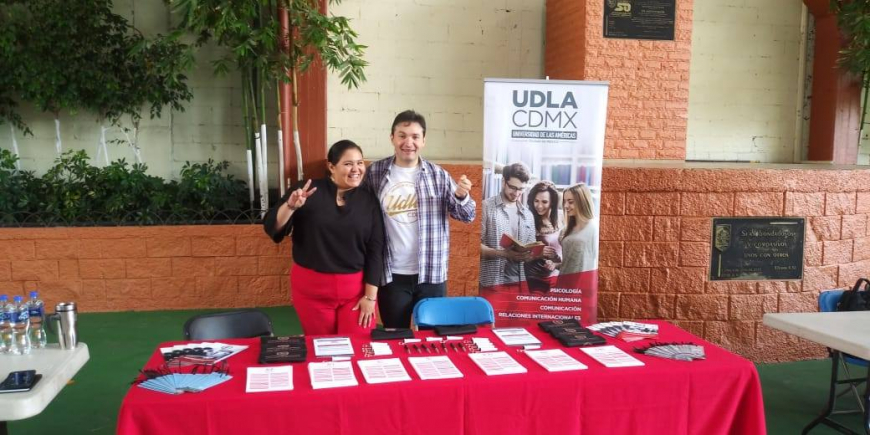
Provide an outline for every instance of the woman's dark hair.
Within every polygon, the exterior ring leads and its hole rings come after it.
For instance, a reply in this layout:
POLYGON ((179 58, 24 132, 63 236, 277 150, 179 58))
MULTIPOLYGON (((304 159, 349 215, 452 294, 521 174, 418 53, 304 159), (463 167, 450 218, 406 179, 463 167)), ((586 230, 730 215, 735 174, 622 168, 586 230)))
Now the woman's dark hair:
POLYGON ((529 191, 527 201, 530 209, 534 217, 536 231, 540 231, 542 227, 542 218, 536 211, 534 207, 534 201, 536 196, 540 193, 545 192, 549 194, 550 202, 550 206, 549 219, 553 228, 559 230, 558 219, 559 195, 554 184, 549 181, 541 181, 533 186, 529 191))
POLYGON ((342 155, 349 149, 356 148, 362 155, 363 152, 360 146, 350 140, 340 140, 332 145, 329 150, 327 157, 328 162, 333 165, 337 165, 340 160, 342 155))

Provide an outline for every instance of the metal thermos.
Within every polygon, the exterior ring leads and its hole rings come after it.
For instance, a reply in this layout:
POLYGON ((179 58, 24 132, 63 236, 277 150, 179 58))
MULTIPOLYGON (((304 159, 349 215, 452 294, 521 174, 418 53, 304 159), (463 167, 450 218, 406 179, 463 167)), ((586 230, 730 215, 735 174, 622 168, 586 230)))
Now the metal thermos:
POLYGON ((49 316, 51 322, 57 321, 58 325, 58 338, 61 349, 70 350, 76 349, 77 341, 77 315, 76 304, 73 302, 61 302, 56 305, 55 309, 55 313, 49 316))

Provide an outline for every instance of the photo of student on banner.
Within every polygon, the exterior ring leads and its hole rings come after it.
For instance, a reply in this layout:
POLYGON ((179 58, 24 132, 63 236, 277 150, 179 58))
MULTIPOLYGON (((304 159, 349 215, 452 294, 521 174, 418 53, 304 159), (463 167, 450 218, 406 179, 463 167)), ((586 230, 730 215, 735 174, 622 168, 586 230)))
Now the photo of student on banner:
POLYGON ((548 293, 552 287, 556 286, 556 280, 560 272, 559 267, 561 262, 562 250, 560 239, 559 209, 560 197, 555 185, 549 181, 541 181, 531 188, 528 195, 527 203, 534 216, 536 241, 543 243, 542 255, 524 263, 525 270, 529 291, 533 293, 548 293))

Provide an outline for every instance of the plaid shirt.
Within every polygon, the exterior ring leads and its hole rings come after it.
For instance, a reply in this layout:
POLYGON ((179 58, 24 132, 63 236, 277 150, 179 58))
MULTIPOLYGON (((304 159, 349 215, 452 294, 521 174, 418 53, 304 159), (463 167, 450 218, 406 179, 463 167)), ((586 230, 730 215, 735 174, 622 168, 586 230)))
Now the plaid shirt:
MULTIPOLYGON (((501 249, 499 244, 502 234, 509 233, 521 243, 530 243, 536 241, 536 235, 534 218, 531 212, 522 201, 517 203, 517 209, 519 224, 518 234, 514 234, 510 227, 510 221, 501 192, 483 201, 483 209, 481 239, 482 244, 491 248, 501 249)), ((506 283, 505 268, 508 261, 503 257, 491 258, 485 258, 481 256, 480 267, 480 287, 490 287, 506 283)), ((522 262, 518 266, 519 276, 519 282, 526 281, 524 268, 522 262)))
MULTIPOLYGON (((447 280, 447 274, 450 240, 448 216, 465 223, 474 221, 476 203, 469 195, 463 200, 457 199, 454 194, 456 186, 449 173, 439 166, 420 158, 420 168, 415 185, 418 202, 418 215, 417 226, 419 245, 418 259, 419 263, 418 283, 441 283, 447 280)), ((395 155, 372 163, 366 173, 363 184, 372 190, 379 198, 387 184, 390 172, 395 160, 395 155)), ((389 234, 385 232, 386 246, 384 253, 384 272, 382 285, 392 282, 391 260, 392 256, 389 234)))

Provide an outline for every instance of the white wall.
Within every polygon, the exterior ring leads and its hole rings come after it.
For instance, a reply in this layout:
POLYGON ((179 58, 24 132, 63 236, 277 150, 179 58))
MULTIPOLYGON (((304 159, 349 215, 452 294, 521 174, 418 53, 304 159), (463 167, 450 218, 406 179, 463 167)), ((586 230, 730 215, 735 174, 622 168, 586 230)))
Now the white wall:
POLYGON ((795 128, 797 121, 800 49, 801 0, 698 0, 694 3, 687 154, 688 160, 735 160, 786 163, 794 162, 795 128))
POLYGON ((345 138, 359 142, 368 157, 384 157, 393 153, 389 137, 391 123, 397 113, 407 109, 414 109, 426 116, 428 126, 425 158, 446 160, 480 160, 482 156, 482 111, 483 79, 487 77, 542 78, 544 48, 545 0, 507 0, 485 1, 445 0, 346 0, 331 9, 337 14, 349 17, 362 43, 369 46, 366 53, 368 81, 357 90, 347 91, 335 76, 330 75, 328 86, 328 143, 345 138))

